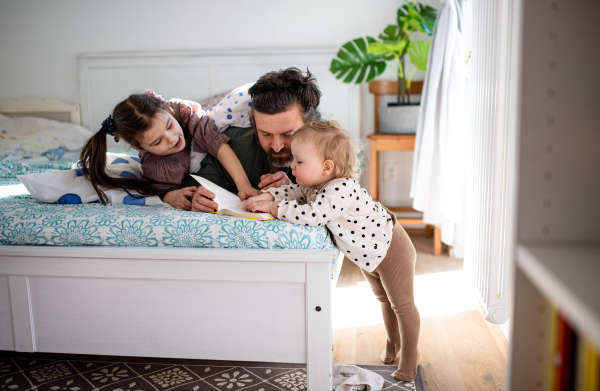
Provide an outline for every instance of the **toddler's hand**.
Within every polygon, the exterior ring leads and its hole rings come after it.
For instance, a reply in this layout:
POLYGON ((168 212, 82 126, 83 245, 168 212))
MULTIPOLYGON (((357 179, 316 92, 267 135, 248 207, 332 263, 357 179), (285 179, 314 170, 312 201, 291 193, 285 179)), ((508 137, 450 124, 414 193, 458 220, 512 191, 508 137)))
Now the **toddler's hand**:
POLYGON ((257 196, 261 194, 260 190, 254 188, 250 185, 239 189, 238 195, 241 200, 245 200, 251 197, 257 196))
POLYGON ((197 188, 195 187, 188 187, 180 189, 171 191, 166 194, 163 198, 163 202, 170 204, 172 207, 183 210, 190 210, 192 206, 191 200, 195 193, 197 188))
POLYGON ((273 201, 266 200, 262 200, 258 199, 260 197, 254 197, 250 199, 245 203, 245 209, 251 212, 263 212, 270 213, 271 208, 271 204, 273 204, 273 201))
POLYGON ((271 193, 267 192, 251 197, 246 201, 246 206, 251 200, 256 201, 263 200, 270 201, 274 201, 275 198, 274 197, 271 193))

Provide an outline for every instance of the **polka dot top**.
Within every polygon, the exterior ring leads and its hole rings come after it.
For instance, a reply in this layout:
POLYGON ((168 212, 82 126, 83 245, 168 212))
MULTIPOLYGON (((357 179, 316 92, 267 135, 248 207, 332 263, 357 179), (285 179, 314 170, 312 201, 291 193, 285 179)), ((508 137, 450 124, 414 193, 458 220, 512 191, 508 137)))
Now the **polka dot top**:
POLYGON ((383 208, 379 202, 374 202, 365 189, 361 188, 356 179, 340 178, 329 182, 321 188, 308 188, 297 185, 287 185, 277 188, 272 188, 265 190, 272 194, 279 203, 277 217, 282 220, 301 225, 310 226, 326 226, 330 230, 338 248, 349 259, 366 271, 373 272, 387 253, 392 235, 393 222, 387 211, 383 208))

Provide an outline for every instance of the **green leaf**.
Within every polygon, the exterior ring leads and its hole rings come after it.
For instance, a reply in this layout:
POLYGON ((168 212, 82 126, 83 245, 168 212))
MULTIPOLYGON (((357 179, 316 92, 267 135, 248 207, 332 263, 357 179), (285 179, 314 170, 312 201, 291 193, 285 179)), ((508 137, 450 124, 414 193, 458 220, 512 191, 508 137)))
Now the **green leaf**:
MULTIPOLYGON (((433 30, 437 16, 437 9, 434 8, 428 5, 422 5, 421 3, 420 8, 420 13, 424 21, 425 26, 431 31, 433 31, 433 30)), ((431 35, 432 33, 428 34, 431 35)))
POLYGON ((416 31, 420 31, 432 36, 432 32, 437 16, 437 10, 431 6, 416 2, 410 3, 406 0, 405 0, 405 4, 398 9, 397 16, 398 25, 402 27, 405 30, 416 31))
POLYGON ((408 55, 409 54, 411 62, 415 65, 416 68, 422 71, 426 71, 427 65, 428 57, 431 44, 429 41, 420 40, 411 42, 407 50, 408 55))
POLYGON ((401 54, 407 45, 407 41, 403 39, 403 40, 392 42, 386 43, 388 42, 375 42, 369 45, 368 50, 371 54, 378 55, 385 55, 391 53, 401 54))
POLYGON ((368 48, 377 42, 373 37, 367 37, 365 38, 357 38, 344 44, 337 53, 337 57, 333 59, 329 71, 339 79, 343 79, 343 83, 350 83, 354 80, 356 84, 362 83, 364 81, 370 81, 384 71, 386 66, 384 56, 371 53, 368 48))
POLYGON ((379 37, 382 41, 396 41, 400 39, 401 37, 402 31, 399 25, 393 25, 389 24, 384 30, 383 33, 380 34, 379 37))

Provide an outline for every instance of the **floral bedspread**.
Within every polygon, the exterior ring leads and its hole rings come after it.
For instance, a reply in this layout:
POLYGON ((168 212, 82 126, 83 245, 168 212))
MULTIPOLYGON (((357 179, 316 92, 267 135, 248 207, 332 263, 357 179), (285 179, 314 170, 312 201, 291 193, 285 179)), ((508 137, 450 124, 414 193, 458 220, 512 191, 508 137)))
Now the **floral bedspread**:
POLYGON ((55 170, 66 170, 71 169, 71 165, 78 159, 62 159, 56 162, 40 163, 30 163, 32 164, 9 162, 0 162, 0 185, 11 184, 19 184, 20 182, 16 175, 45 172, 55 170))
POLYGON ((277 220, 259 221, 177 210, 167 206, 143 206, 120 204, 103 205, 98 203, 60 205, 39 203, 30 194, 19 194, 19 190, 11 188, 22 188, 21 193, 27 193, 15 175, 54 170, 68 170, 76 159, 62 159, 56 162, 29 164, 0 162, 0 245, 11 245, 15 244, 77 246, 86 245, 102 246, 181 247, 275 249, 334 249, 333 243, 324 227, 304 227, 277 220))
POLYGON ((182 247, 272 249, 332 249, 333 245, 325 228, 307 227, 295 225, 278 220, 258 221, 177 210, 171 207, 157 206, 142 206, 119 204, 88 204, 66 205, 37 203, 30 195, 17 195, 0 198, 0 244, 7 245, 17 244, 74 246, 87 245, 133 246, 154 247, 161 246, 182 247))

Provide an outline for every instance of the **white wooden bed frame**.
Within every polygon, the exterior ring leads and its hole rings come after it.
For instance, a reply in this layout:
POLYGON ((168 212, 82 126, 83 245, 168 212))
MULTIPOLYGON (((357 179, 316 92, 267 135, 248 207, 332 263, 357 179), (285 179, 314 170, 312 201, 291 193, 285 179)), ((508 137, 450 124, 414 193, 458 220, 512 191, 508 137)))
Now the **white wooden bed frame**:
MULTIPOLYGON (((332 346, 331 341, 331 298, 333 250, 269 250, 25 246, 0 246, 0 350, 229 360, 307 363, 308 390, 319 391, 331 389, 332 346)), ((199 99, 227 88, 234 88, 267 72, 294 65, 304 69, 308 64, 319 80, 327 113, 336 115, 358 134, 360 98, 358 87, 341 83, 326 72, 335 50, 295 51, 288 50, 233 53, 179 53, 95 54, 79 56, 82 124, 94 129, 110 111, 106 106, 124 98, 123 85, 131 92, 153 87, 165 96, 199 99), (196 97, 185 93, 186 84, 179 81, 191 78, 195 80, 208 80, 209 89, 196 97), (227 84, 227 75, 234 75, 232 84, 227 84)))
POLYGON ((93 247, 0 246, 0 350, 205 359, 307 363, 309 390, 330 390, 332 357, 331 332, 331 291, 333 250, 262 250, 93 247))

